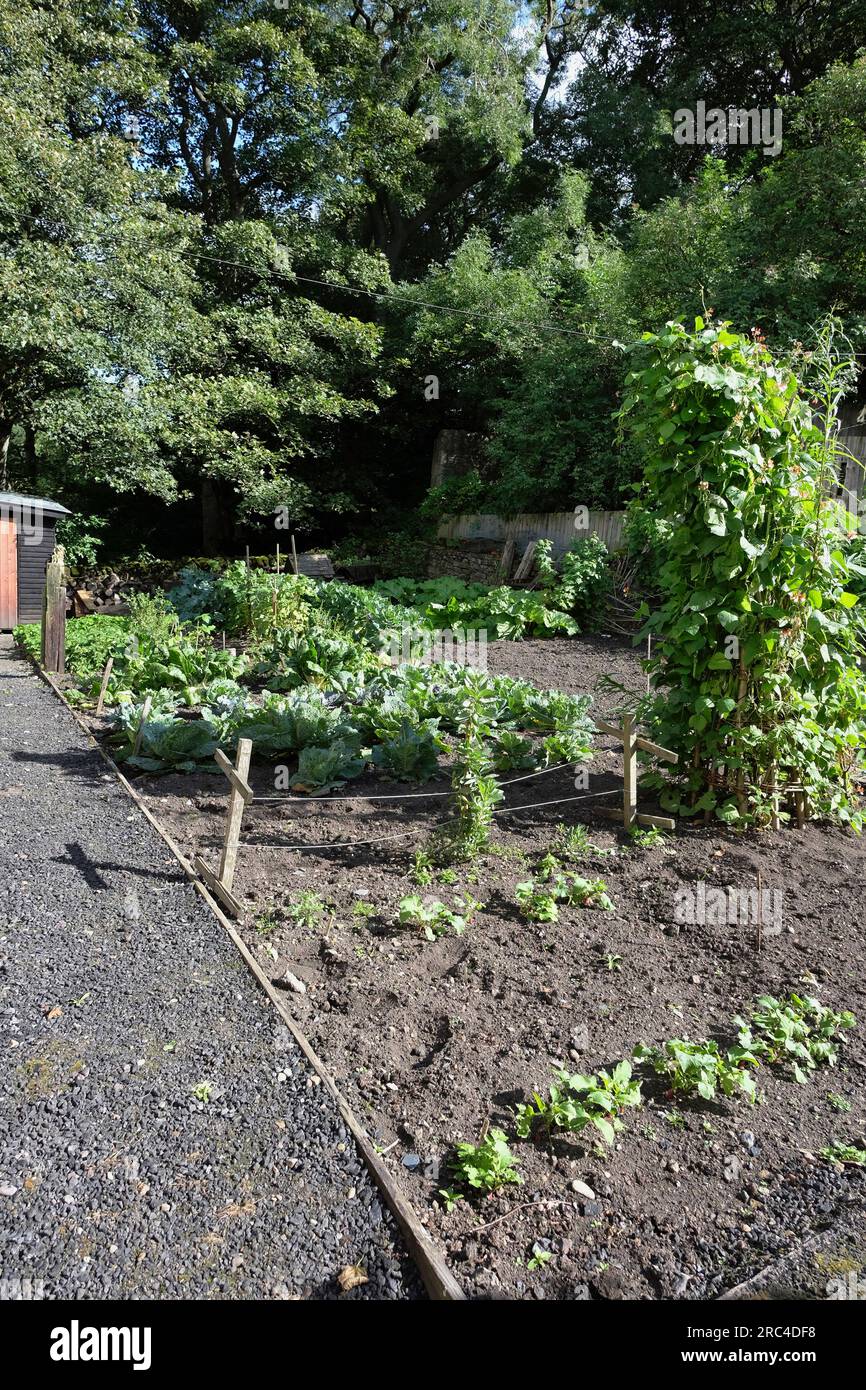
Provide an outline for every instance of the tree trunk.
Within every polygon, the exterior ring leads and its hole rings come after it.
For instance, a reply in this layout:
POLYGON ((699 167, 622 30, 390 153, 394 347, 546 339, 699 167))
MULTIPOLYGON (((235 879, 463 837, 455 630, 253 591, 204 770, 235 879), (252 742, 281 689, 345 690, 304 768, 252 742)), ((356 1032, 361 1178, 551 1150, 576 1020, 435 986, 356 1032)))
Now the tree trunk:
POLYGON ((12 422, 5 419, 0 419, 0 490, 8 491, 8 453, 12 430, 12 422))

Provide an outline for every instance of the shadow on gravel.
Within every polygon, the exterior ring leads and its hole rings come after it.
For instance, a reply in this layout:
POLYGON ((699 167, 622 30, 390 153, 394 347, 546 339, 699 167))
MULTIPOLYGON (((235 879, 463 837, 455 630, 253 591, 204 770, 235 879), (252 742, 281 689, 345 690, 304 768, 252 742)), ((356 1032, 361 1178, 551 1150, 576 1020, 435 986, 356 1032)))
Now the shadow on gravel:
POLYGON ((187 882, 185 875, 179 871, 173 872, 160 868, 151 869, 126 862, 120 863, 113 861, 97 861, 91 858, 79 842, 66 844, 66 854, 55 856, 51 862, 71 865, 80 873, 91 889, 109 889, 110 885, 102 876, 101 871, 112 872, 152 879, 164 884, 187 882))
POLYGON ((92 750, 69 751, 58 753, 39 753, 16 749, 11 752, 11 761, 56 766, 64 772, 84 779, 96 785, 103 770, 96 760, 97 755, 92 750))

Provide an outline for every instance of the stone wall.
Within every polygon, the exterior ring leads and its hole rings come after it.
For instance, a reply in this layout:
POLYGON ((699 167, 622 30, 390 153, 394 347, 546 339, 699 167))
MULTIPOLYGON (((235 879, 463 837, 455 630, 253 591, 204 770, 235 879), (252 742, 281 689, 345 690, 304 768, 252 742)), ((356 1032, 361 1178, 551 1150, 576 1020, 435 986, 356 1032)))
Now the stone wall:
POLYGON ((431 545, 428 554, 428 578, 436 578, 450 576, 469 582, 492 584, 499 582, 497 572, 502 548, 498 545, 494 550, 478 551, 455 547, 431 545))

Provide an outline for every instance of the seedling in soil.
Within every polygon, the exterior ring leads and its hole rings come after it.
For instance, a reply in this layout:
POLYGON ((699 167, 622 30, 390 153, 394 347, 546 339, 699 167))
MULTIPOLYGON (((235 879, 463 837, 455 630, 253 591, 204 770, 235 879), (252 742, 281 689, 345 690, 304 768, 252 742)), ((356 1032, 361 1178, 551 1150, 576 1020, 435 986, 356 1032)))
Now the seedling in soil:
POLYGON ((516 884, 516 901, 522 916, 533 922, 552 922, 558 919, 559 913, 555 898, 552 893, 539 886, 533 879, 516 884))
POLYGON ((367 923, 377 915, 377 909, 375 905, 369 902, 362 900, 358 900, 353 904, 352 911, 352 915, 356 922, 363 923, 367 923))
POLYGON ((539 1125, 549 1132, 555 1128, 562 1128, 576 1134, 589 1125, 594 1125, 608 1144, 612 1144, 616 1132, 623 1128, 619 1115, 624 1109, 641 1105, 640 1083, 633 1080, 631 1064, 622 1060, 611 1073, 602 1071, 595 1075, 585 1076, 561 1070, 555 1072, 556 1084, 551 1086, 547 1101, 534 1091, 532 1101, 518 1106, 516 1112, 516 1128, 519 1136, 525 1138, 539 1125))
POLYGON ((552 1252, 543 1250, 534 1244, 532 1255, 527 1262, 527 1271, 534 1271, 543 1268, 549 1263, 552 1258, 552 1252))
POLYGON ((656 826, 645 828, 633 825, 628 828, 628 835, 632 848, 648 850, 662 848, 669 852, 673 852, 669 847, 669 838, 656 826))
POLYGON ((210 1101, 213 1089, 213 1083, 206 1081, 202 1081, 193 1088, 193 1094, 196 1099, 204 1104, 210 1101))
POLYGON ((456 1144, 456 1157, 451 1166, 458 1179, 475 1189, 491 1193, 508 1184, 523 1182, 515 1167, 520 1161, 510 1150, 505 1133, 498 1129, 491 1129, 483 1141, 477 1146, 470 1143, 456 1144))
POLYGON ((554 871, 545 888, 532 879, 516 885, 516 900, 522 914, 530 920, 541 922, 557 920, 558 916, 557 903, 562 902, 572 906, 590 907, 608 911, 613 910, 613 904, 606 891, 607 885, 602 878, 587 880, 574 873, 563 873, 554 871))
POLYGON ((604 958, 608 971, 618 973, 621 971, 623 958, 619 955, 611 953, 607 953, 604 958))
POLYGON ((447 885, 454 885, 457 881, 457 874, 455 870, 451 869, 443 869, 440 874, 440 883, 447 885))
POLYGON ((429 855, 421 850, 416 851, 411 877, 418 885, 424 887, 431 886, 433 882, 433 866, 429 855))
POLYGON ((288 913, 297 924, 302 927, 313 929, 319 926, 326 911, 326 905, 317 893, 306 890, 300 893, 296 901, 288 907, 288 913))
POLYGON ((838 1034, 857 1025, 854 1015, 849 1012, 837 1013, 822 1004, 815 998, 792 993, 786 1001, 780 1001, 769 995, 759 998, 748 1022, 739 1017, 734 1019, 739 1042, 770 1063, 790 1062, 795 1080, 802 1085, 809 1079, 809 1072, 815 1070, 820 1064, 835 1065, 838 1057, 838 1034))
POLYGON ((685 1127, 685 1118, 681 1113, 675 1110, 663 1112, 663 1116, 668 1123, 674 1128, 680 1129, 685 1127))
POLYGON ((852 1104, 845 1097, 838 1093, 830 1092, 827 1095, 827 1099, 832 1108, 839 1113, 848 1113, 852 1108, 852 1104))
POLYGON ((690 1041, 686 1039, 673 1039, 664 1043, 661 1048, 640 1045, 633 1052, 635 1059, 648 1065, 658 1074, 669 1081, 671 1096, 688 1096, 694 1094, 707 1101, 715 1099, 717 1089, 729 1098, 739 1091, 753 1103, 756 1097, 755 1081, 746 1068, 759 1065, 759 1058, 744 1044, 723 1054, 714 1040, 690 1041))
POLYGON ((866 1150, 854 1146, 837 1143, 833 1143, 819 1150, 820 1156, 830 1162, 841 1164, 866 1165, 866 1150))
POLYGON ((440 901, 429 898, 423 901, 418 895, 410 895, 400 900, 398 911, 399 925, 409 925, 419 928, 429 941, 450 931, 456 935, 461 935, 476 914, 484 905, 470 897, 456 900, 456 906, 461 910, 457 914, 440 901))
POLYGON ((279 925, 276 915, 271 910, 265 910, 258 915, 255 920, 255 930, 261 936, 267 936, 277 929, 279 925))
POLYGON ((451 1188, 439 1189, 439 1195, 443 1200, 446 1214, 450 1214, 458 1202, 463 1200, 463 1194, 451 1188))
POLYGON ((554 853, 569 861, 573 861, 591 854, 607 856, 615 854, 616 850, 612 848, 602 848, 591 841, 585 827, 581 825, 567 827, 562 823, 557 827, 551 848, 554 853))

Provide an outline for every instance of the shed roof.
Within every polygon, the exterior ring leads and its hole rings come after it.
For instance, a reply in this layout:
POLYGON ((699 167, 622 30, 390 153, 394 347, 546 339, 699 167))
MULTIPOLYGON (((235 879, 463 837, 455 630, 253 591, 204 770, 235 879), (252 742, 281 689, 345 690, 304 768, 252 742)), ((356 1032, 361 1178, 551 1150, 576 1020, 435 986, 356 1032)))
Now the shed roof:
POLYGON ((69 510, 60 504, 48 499, 44 499, 10 492, 0 492, 0 508, 38 508, 44 511, 59 516, 72 514, 69 510))

